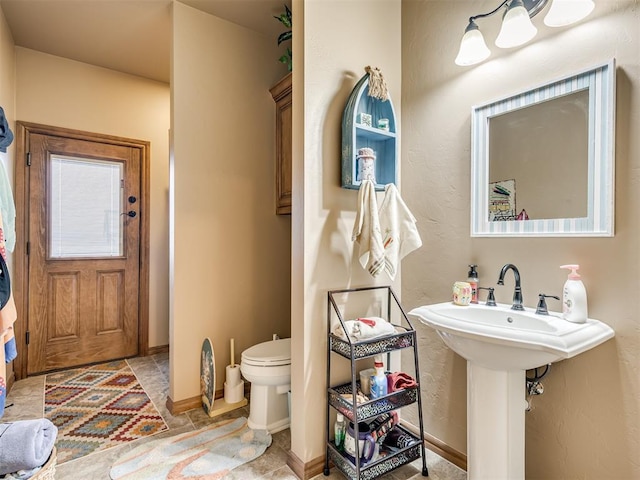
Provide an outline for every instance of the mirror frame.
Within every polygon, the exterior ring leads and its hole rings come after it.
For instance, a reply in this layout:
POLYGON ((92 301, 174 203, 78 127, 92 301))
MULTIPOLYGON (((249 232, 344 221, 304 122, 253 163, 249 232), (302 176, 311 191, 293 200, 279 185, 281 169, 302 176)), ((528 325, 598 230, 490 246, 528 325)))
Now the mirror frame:
POLYGON ((497 236, 502 237, 570 237, 574 236, 593 237, 610 237, 614 235, 615 153, 615 59, 608 62, 570 76, 489 103, 472 107, 471 164, 471 237, 497 236), (493 117, 579 91, 589 89, 589 125, 587 217, 504 221, 489 221, 489 120, 493 117))

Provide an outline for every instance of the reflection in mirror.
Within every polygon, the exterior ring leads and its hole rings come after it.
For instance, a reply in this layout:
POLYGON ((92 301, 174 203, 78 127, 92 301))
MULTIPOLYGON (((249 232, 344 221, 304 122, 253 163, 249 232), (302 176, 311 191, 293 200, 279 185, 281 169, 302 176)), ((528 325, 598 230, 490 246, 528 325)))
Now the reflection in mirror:
POLYGON ((472 114, 472 189, 471 194, 472 236, 613 236, 614 149, 614 66, 612 62, 510 97, 474 108, 472 114))
POLYGON ((501 194, 494 187, 489 193, 489 220, 512 220, 524 209, 529 219, 587 217, 588 147, 588 112, 589 90, 583 90, 520 109, 500 114, 489 119, 489 184, 509 179, 514 180, 514 210, 508 214, 496 215, 492 210, 492 194, 497 195, 499 201, 501 194))

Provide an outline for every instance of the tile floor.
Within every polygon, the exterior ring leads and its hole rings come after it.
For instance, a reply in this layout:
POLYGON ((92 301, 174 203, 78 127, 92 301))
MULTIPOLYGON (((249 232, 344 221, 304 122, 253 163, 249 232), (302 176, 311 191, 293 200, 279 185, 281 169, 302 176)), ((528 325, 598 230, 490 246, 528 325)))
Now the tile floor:
MULTIPOLYGON (((157 435, 125 445, 100 452, 57 466, 56 473, 56 480, 108 480, 111 465, 124 452, 136 446, 140 442, 190 431, 218 421, 221 417, 210 419, 200 408, 175 416, 168 412, 165 405, 168 389, 168 354, 159 354, 148 357, 129 359, 130 364, 142 385, 168 424, 169 430, 157 435)), ((270 479, 297 480, 291 469, 286 465, 288 452, 290 448, 290 434, 289 429, 273 434, 273 443, 262 456, 233 470, 226 478, 230 480, 263 480, 270 479)), ((2 421, 6 422, 24 419, 39 418, 43 417, 43 398, 44 376, 36 376, 15 382, 6 404, 14 404, 6 409, 2 421)), ((429 471, 429 478, 433 480, 465 480, 467 473, 427 449, 427 464, 429 471)), ((416 480, 422 478, 421 473, 422 462, 419 460, 411 464, 404 466, 380 478, 386 480, 416 480)), ((345 477, 334 467, 329 477, 319 474, 313 480, 332 479, 341 479, 345 477)), ((243 416, 248 416, 249 412, 247 407, 228 413, 224 418, 243 416)))

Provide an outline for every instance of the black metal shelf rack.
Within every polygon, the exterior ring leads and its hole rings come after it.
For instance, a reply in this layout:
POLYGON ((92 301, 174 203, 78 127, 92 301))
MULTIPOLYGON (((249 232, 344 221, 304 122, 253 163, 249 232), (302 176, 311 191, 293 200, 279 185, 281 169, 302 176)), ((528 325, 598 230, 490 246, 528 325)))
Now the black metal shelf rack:
POLYGON ((416 332, 401 305, 394 291, 388 286, 377 286, 329 291, 327 327, 328 328, 327 371, 326 452, 324 475, 329 476, 331 461, 348 479, 361 480, 372 480, 401 466, 422 458, 422 476, 428 476, 423 438, 424 429, 420 391, 420 380, 416 332), (353 461, 342 452, 338 451, 330 438, 330 408, 334 409, 354 424, 354 433, 357 438, 359 431, 358 422, 371 420, 382 414, 410 405, 417 402, 418 407, 419 431, 417 435, 401 425, 394 426, 413 440, 406 446, 392 453, 365 463, 361 462, 358 442, 355 442, 356 456, 353 461), (358 403, 357 397, 360 386, 356 370, 356 361, 378 355, 387 354, 387 365, 389 365, 391 352, 412 347, 413 353, 416 385, 392 392, 385 396, 358 403), (386 320, 394 325, 397 333, 362 341, 352 341, 347 333, 344 316, 336 300, 336 296, 341 295, 359 294, 364 292, 386 298, 386 320), (351 361, 351 382, 331 387, 331 363, 332 353, 351 361), (332 332, 332 321, 335 315, 340 323, 344 338, 332 332))

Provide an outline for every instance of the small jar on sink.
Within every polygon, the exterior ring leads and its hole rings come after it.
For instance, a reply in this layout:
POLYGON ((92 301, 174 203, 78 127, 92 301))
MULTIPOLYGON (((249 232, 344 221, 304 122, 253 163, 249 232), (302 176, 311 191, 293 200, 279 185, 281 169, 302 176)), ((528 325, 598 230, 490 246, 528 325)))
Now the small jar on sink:
POLYGON ((453 292, 452 300, 453 298, 453 303, 457 305, 466 306, 470 304, 472 296, 472 288, 470 284, 471 283, 459 281, 454 283, 453 288, 453 292))

